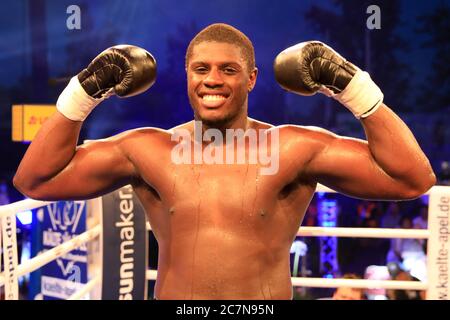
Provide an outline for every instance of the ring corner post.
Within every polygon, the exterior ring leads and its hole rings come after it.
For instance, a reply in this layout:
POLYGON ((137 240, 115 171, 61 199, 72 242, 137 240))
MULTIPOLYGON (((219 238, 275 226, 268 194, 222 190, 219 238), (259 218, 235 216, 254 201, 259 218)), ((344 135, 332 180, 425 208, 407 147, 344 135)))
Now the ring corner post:
POLYGON ((2 236, 2 243, 1 247, 3 250, 4 272, 4 280, 5 300, 19 300, 18 271, 18 254, 17 245, 15 212, 9 211, 9 213, 2 217, 0 217, 0 224, 2 236))
POLYGON ((449 260, 450 244, 450 187, 446 186, 436 186, 431 189, 430 194, 428 213, 428 224, 429 236, 427 248, 428 258, 427 262, 428 286, 426 297, 427 300, 450 300, 449 277, 450 258, 449 260))

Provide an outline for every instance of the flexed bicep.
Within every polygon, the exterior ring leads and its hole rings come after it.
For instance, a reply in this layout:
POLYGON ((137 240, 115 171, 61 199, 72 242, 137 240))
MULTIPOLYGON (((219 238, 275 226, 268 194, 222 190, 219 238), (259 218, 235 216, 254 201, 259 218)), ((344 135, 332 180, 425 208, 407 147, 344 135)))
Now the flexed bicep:
POLYGON ((403 199, 414 198, 415 195, 409 193, 409 189, 401 180, 387 174, 376 162, 370 151, 367 141, 358 139, 338 136, 324 132, 321 137, 320 146, 305 169, 306 175, 312 179, 337 191, 350 196, 367 199, 399 200, 403 199))
POLYGON ((107 139, 89 142, 78 147, 71 161, 57 174, 41 182, 31 189, 24 192, 28 196, 35 199, 46 200, 72 200, 92 198, 111 191, 129 183, 137 176, 133 165, 122 148, 122 140, 126 139, 123 134, 119 136, 107 139))

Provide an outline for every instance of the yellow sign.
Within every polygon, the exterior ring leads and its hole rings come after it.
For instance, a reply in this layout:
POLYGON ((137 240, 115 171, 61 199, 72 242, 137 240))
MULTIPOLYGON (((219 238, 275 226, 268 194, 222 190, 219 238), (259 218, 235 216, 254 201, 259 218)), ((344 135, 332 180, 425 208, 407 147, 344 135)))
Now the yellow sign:
POLYGON ((12 105, 12 140, 21 142, 26 141, 28 142, 33 140, 37 132, 45 121, 54 113, 56 112, 56 105, 12 105))

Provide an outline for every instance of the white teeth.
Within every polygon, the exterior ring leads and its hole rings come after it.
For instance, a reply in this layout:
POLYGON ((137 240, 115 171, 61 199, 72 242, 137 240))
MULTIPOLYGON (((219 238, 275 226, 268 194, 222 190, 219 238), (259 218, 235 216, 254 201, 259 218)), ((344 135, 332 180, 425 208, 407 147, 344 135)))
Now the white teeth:
POLYGON ((204 95, 202 99, 205 100, 210 101, 214 101, 223 100, 227 98, 221 95, 204 95))

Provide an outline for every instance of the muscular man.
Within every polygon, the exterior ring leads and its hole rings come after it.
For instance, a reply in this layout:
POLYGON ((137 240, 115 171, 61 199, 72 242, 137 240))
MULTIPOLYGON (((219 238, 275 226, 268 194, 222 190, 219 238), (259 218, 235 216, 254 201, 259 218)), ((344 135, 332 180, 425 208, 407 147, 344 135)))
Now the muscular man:
MULTIPOLYGON (((408 128, 392 110, 382 103, 382 93, 368 75, 342 58, 330 48, 318 42, 304 43, 284 51, 274 60, 277 79, 284 88, 300 94, 311 94, 321 91, 340 101, 355 114, 365 129, 368 141, 338 136, 323 129, 293 125, 274 126, 248 117, 248 95, 255 85, 257 74, 252 43, 243 33, 228 25, 214 24, 201 31, 190 43, 186 56, 188 94, 195 120, 169 130, 146 128, 131 130, 110 138, 76 146, 80 128, 89 111, 103 99, 114 92, 135 94, 135 88, 144 88, 151 80, 139 69, 152 64, 152 59, 136 60, 135 55, 107 51, 101 55, 64 90, 57 102, 58 110, 43 126, 25 154, 14 179, 15 186, 30 198, 50 200, 92 198, 131 183, 145 208, 159 245, 158 275, 155 293, 157 299, 292 299, 289 256, 290 248, 317 185, 321 183, 350 196, 368 199, 412 199, 424 193, 435 183, 435 177, 428 161, 408 128), (196 126, 205 134, 212 129, 225 135, 230 129, 266 133, 257 136, 257 148, 267 142, 279 148, 270 151, 278 156, 276 172, 261 174, 262 162, 211 163, 196 160, 195 152, 180 162, 173 155, 181 140, 172 138, 176 131, 195 136, 196 126), (115 72, 118 56, 126 58, 125 72, 115 72), (122 74, 128 74, 127 82, 122 82, 122 74)), ((215 143, 214 157, 221 152, 240 151, 250 154, 256 146, 247 143, 230 145, 226 142, 191 139, 186 146, 206 148, 215 143)))

